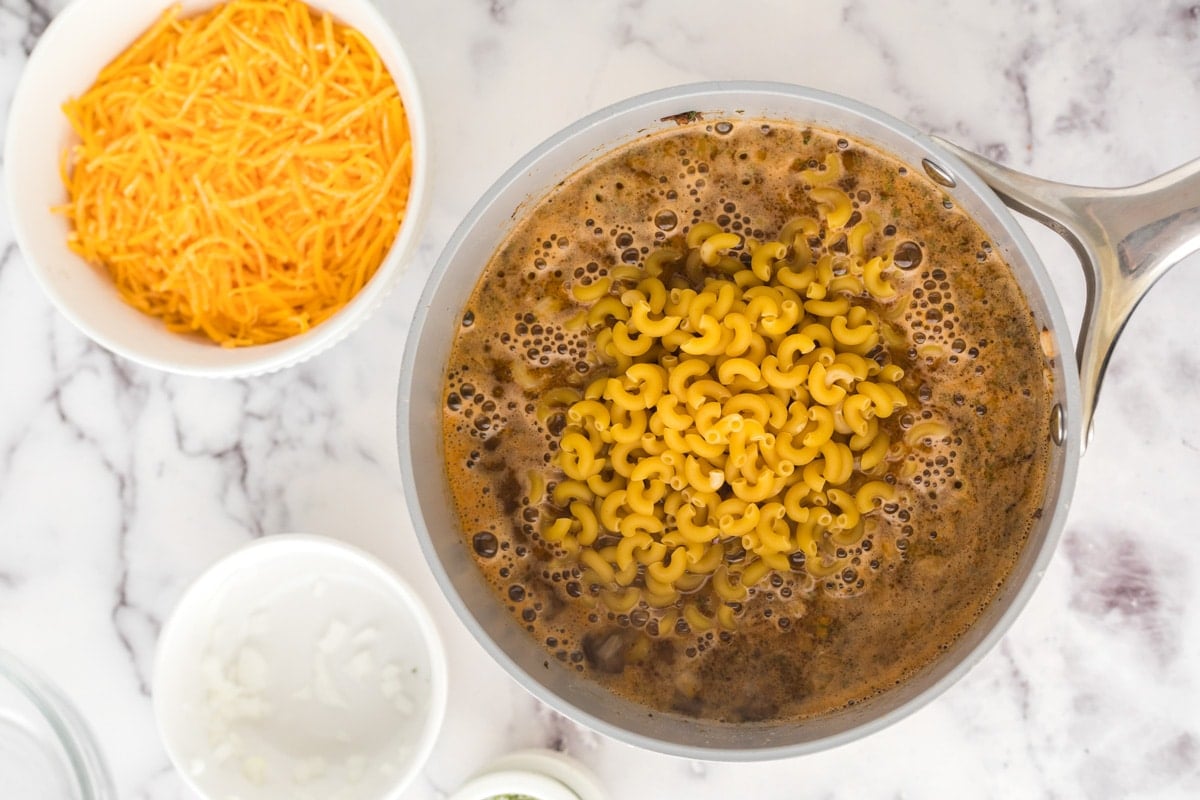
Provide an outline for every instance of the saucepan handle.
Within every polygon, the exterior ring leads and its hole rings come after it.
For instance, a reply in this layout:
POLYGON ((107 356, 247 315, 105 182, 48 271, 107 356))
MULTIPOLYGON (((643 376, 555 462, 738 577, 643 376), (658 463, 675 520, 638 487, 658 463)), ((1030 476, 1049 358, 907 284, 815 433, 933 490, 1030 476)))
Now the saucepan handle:
POLYGON ((1188 255, 1200 249, 1200 158, 1141 184, 1120 188, 1095 188, 1055 183, 1020 173, 941 139, 937 140, 974 169, 1009 207, 1050 227, 1069 242, 1080 257, 1085 272, 1087 295, 1084 316, 1076 352, 1082 391, 1082 420, 1085 444, 1091 438, 1093 413, 1106 366, 1116 341, 1133 310, 1159 278, 1188 255))

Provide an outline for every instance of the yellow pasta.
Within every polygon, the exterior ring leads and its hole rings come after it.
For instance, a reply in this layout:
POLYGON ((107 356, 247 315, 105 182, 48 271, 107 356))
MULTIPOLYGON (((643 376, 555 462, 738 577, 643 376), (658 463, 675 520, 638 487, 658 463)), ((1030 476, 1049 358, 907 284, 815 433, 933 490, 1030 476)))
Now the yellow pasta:
POLYGON ((751 261, 751 268, 756 277, 765 282, 771 279, 776 263, 784 259, 788 252, 787 246, 780 242, 767 242, 754 249, 751 261))
POLYGON ((606 276, 586 285, 578 283, 572 286, 571 291, 572 295, 577 301, 584 302, 589 302, 598 300, 609 293, 612 285, 612 279, 606 276))
MULTIPOLYGON (((649 254, 644 263, 644 270, 646 274, 658 276, 668 266, 683 258, 683 253, 672 248, 661 248, 649 254)), ((636 277, 635 267, 620 266, 613 269, 612 273, 616 278, 619 274, 622 278, 626 277, 621 271, 627 269, 636 277)))
POLYGON ((714 469, 701 458, 690 454, 685 457, 683 476, 687 484, 698 492, 715 492, 721 489, 725 482, 725 478, 723 470, 714 469))
POLYGON ((684 620, 687 621, 691 629, 695 631, 703 631, 711 629, 717 625, 716 621, 702 613, 695 605, 689 604, 684 607, 683 616, 684 620))
POLYGON ((648 567, 648 574, 655 579, 665 584, 672 584, 682 576, 687 565, 687 553, 685 548, 677 547, 671 553, 667 561, 651 563, 648 567))
POLYGON ((835 182, 843 176, 843 165, 839 156, 835 153, 829 153, 823 161, 824 169, 818 168, 806 169, 800 173, 801 179, 806 181, 812 186, 820 186, 835 182))
POLYGON ((793 389, 805 383, 809 376, 809 366, 805 364, 797 364, 786 369, 780 368, 779 357, 775 355, 769 355, 763 358, 761 369, 761 374, 764 381, 768 386, 778 389, 793 389))
POLYGON ((663 526, 657 519, 655 505, 666 496, 667 481, 660 479, 653 479, 649 481, 635 479, 631 474, 626 491, 625 501, 632 513, 620 520, 618 527, 622 535, 629 535, 629 531, 644 528, 648 530, 661 530, 663 526))
POLYGON ((631 474, 635 465, 634 461, 635 457, 634 452, 637 442, 614 442, 608 449, 609 460, 612 468, 616 473, 627 479, 631 474))
POLYGON ((605 472, 603 469, 601 472, 593 474, 587 479, 586 484, 596 498, 605 498, 612 493, 624 485, 624 481, 617 474, 610 474, 608 478, 604 478, 605 472))
POLYGON ((605 323, 609 317, 617 321, 627 321, 630 317, 630 311, 618 298, 610 296, 604 296, 594 303, 585 316, 587 324, 594 327, 605 323))
POLYGON ((701 581, 706 580, 718 567, 724 563, 726 555, 723 544, 718 541, 713 541, 710 546, 699 548, 701 554, 693 559, 692 555, 693 551, 689 548, 688 553, 689 563, 688 570, 690 574, 697 576, 704 576, 701 581))
POLYGON ((695 520, 697 512, 696 507, 689 505, 681 506, 675 518, 675 523, 684 541, 688 543, 707 544, 714 542, 719 536, 719 530, 714 526, 697 524, 695 520))
POLYGON ((853 226, 847 236, 847 250, 852 257, 861 258, 865 251, 865 240, 874 230, 874 226, 869 220, 863 220, 853 226))
MULTIPOLYGON (((788 222, 781 228, 779 237, 781 241, 790 247, 795 248, 794 255, 809 254, 808 248, 801 246, 806 238, 815 235, 819 232, 819 224, 816 219, 809 217, 796 217, 788 222)), ((837 162, 840 170, 840 158, 837 162)), ((812 179, 808 178, 811 184, 812 179)))
POLYGON ((862 512, 860 512, 856 501, 856 496, 837 488, 830 488, 826 494, 829 501, 839 509, 840 513, 834 517, 834 524, 837 528, 844 529, 854 528, 859 522, 862 512))
POLYGON ((602 403, 596 400, 588 399, 571 404, 567 412, 567 417, 570 422, 577 424, 587 424, 587 420, 591 419, 590 426, 598 431, 606 430, 611 422, 611 415, 609 409, 602 403))
POLYGON ((717 374, 721 383, 727 386, 740 377, 755 383, 761 379, 761 367, 749 359, 740 357, 734 357, 724 360, 718 367, 717 374))
MULTIPOLYGON (((641 533, 657 534, 663 531, 664 526, 662 521, 652 513, 642 513, 634 512, 619 518, 617 532, 624 537, 632 536, 641 533)), ((631 499, 631 495, 627 493, 626 502, 631 499)), ((650 488, 650 496, 657 491, 650 488)), ((641 496, 648 496, 643 492, 641 496)))
MULTIPOLYGON (((656 278, 648 278, 639 282, 637 291, 643 293, 647 303, 654 313, 660 313, 663 309, 668 298, 668 292, 664 284, 656 278)), ((623 302, 627 302, 622 295, 623 302)))
POLYGON ((859 488, 855 495, 855 505, 860 514, 866 514, 886 501, 894 499, 896 493, 894 487, 882 481, 870 481, 859 488))
POLYGON ((640 442, 648 427, 648 421, 645 409, 638 407, 636 403, 630 403, 636 407, 629 408, 613 403, 610 409, 610 425, 604 433, 607 441, 618 443, 634 444, 640 442))
POLYGON ((553 501, 556 505, 564 507, 575 501, 591 502, 594 496, 590 489, 585 483, 578 480, 565 480, 557 483, 551 493, 553 501))
POLYGON ((584 481, 591 475, 599 471, 603 465, 602 460, 597 462, 591 443, 587 437, 577 432, 565 434, 560 445, 560 451, 559 462, 562 469, 568 476, 577 480, 584 481))
POLYGON ((929 440, 942 439, 950 434, 950 429, 946 424, 939 421, 923 421, 914 425, 904 433, 904 439, 908 444, 913 445, 929 440))
POLYGON ((688 408, 695 410, 714 402, 720 404, 731 396, 731 392, 718 382, 710 379, 702 379, 691 383, 685 393, 685 400, 688 408))
POLYGON ((786 335, 800 318, 802 311, 801 303, 797 300, 785 299, 780 303, 778 312, 774 314, 764 314, 759 325, 760 329, 771 338, 786 335))
POLYGON ((851 450, 858 452, 868 449, 880 435, 878 420, 869 411, 865 411, 865 430, 861 431, 852 431, 853 435, 849 439, 848 444, 851 450))
POLYGON ((707 374, 709 370, 709 364, 701 358, 687 358, 681 360, 671 371, 668 377, 668 390, 680 400, 685 400, 687 383, 691 380, 707 374))
POLYGON ((824 471, 823 475, 827 483, 835 485, 840 485, 848 481, 852 473, 854 461, 852 453, 846 443, 830 440, 820 447, 821 455, 824 461, 824 471))
MULTIPOLYGON (((848 313, 850 306, 849 301, 843 296, 836 299, 810 299, 805 301, 804 306, 805 310, 813 316, 830 318, 848 313)), ((834 339, 832 331, 829 331, 829 338, 834 339)))
POLYGON ((615 613, 622 614, 629 612, 636 606, 641 599, 641 594, 639 590, 635 588, 628 588, 622 591, 605 593, 602 598, 602 602, 607 606, 609 610, 615 613))
POLYGON ((866 262, 863 266, 862 282, 865 288, 872 296, 881 299, 890 298, 896 294, 894 287, 883 278, 882 274, 884 267, 883 260, 879 257, 875 257, 866 262))
POLYGON ((824 216, 830 228, 840 228, 844 226, 854 212, 850 198, 841 190, 829 187, 819 187, 811 190, 809 195, 816 201, 818 212, 824 216))
POLYGON ((630 334, 628 326, 623 322, 616 322, 612 328, 612 344, 618 353, 631 357, 644 356, 654 344, 654 337, 650 335, 642 335, 635 339, 630 334))
MULTIPOLYGON (((898 385, 905 371, 888 360, 885 348, 896 346, 884 304, 896 291, 885 279, 891 254, 871 253, 879 220, 870 216, 847 228, 853 203, 831 180, 843 170, 836 154, 821 169, 803 172, 820 219, 799 217, 786 224, 777 241, 756 242, 707 222, 694 225, 681 238, 647 255, 640 269, 624 264, 570 292, 583 305, 596 350, 609 371, 579 392, 547 396, 539 406, 550 403, 567 418, 554 462, 565 476, 549 494, 556 509, 542 526, 541 538, 570 557, 599 588, 599 602, 612 613, 626 613, 639 606, 655 610, 661 632, 679 618, 694 631, 735 626, 737 605, 771 572, 803 570, 818 580, 845 568, 844 554, 878 524, 869 520, 897 497, 897 488, 879 477, 900 470, 903 451, 880 424, 910 402, 898 385), (829 242, 844 235, 847 249, 814 257, 815 241, 829 242)), ((937 420, 921 420, 903 432, 908 446, 946 437, 949 429, 937 420)))
POLYGON ((586 548, 580 551, 579 558, 583 566, 595 572, 602 582, 608 583, 613 581, 615 573, 611 564, 605 559, 595 550, 586 548))
POLYGON ((830 321, 830 330, 835 340, 843 345, 857 345, 866 342, 874 333, 874 326, 869 323, 865 323, 853 328, 849 327, 846 317, 842 315, 837 315, 830 321))
POLYGON ((669 334, 677 328, 682 318, 679 316, 665 315, 657 319, 651 318, 652 309, 648 301, 642 300, 634 304, 629 313, 629 320, 632 327, 640 333, 661 338, 669 334))
POLYGON ((707 239, 714 235, 722 232, 722 228, 714 222, 701 222, 692 226, 686 236, 686 244, 689 249, 693 249, 697 248, 707 239))
POLYGON ((725 330, 715 318, 707 314, 701 316, 696 325, 697 334, 689 338, 678 348, 689 355, 717 355, 723 348, 725 330))
POLYGON ((744 536, 756 528, 760 518, 759 508, 756 504, 746 501, 742 498, 735 498, 743 503, 741 513, 723 513, 718 520, 718 526, 723 536, 734 537, 744 536))
POLYGON ((653 541, 652 537, 646 532, 623 538, 616 546, 615 557, 615 564, 619 570, 624 571, 631 565, 636 565, 635 550, 647 548, 653 541))
POLYGON ((743 478, 735 479, 729 482, 735 495, 749 502, 761 502, 776 495, 778 482, 773 474, 769 470, 765 470, 752 481, 743 478))
POLYGON ((764 561, 760 560, 756 560, 749 563, 742 571, 740 577, 742 585, 747 587, 755 585, 764 578, 771 571, 769 565, 764 561))
POLYGON ((699 245, 700 261, 707 266, 715 266, 719 263, 721 251, 738 246, 741 242, 741 237, 734 233, 728 233, 721 231, 708 237, 699 245))
POLYGON ((864 381, 857 386, 858 391, 870 399, 873 405, 876 416, 883 418, 891 416, 897 405, 906 405, 906 400, 902 394, 898 396, 890 392, 886 388, 889 384, 864 381))
POLYGON ((829 378, 825 364, 819 360, 810 367, 806 384, 811 397, 823 406, 828 407, 835 406, 846 396, 846 390, 832 382, 829 378))
POLYGON ((590 545, 596 540, 599 529, 597 516, 589 502, 577 501, 570 504, 570 512, 579 524, 579 531, 576 536, 577 542, 582 545, 590 545))
POLYGON ((832 348, 835 343, 832 334, 827 325, 814 322, 804 326, 799 332, 813 342, 814 348, 832 348))
POLYGON ((676 471, 659 456, 642 459, 634 468, 629 478, 630 482, 642 481, 655 477, 668 482, 674 475, 676 471))
POLYGON ((684 437, 685 444, 690 451, 698 456, 714 462, 723 458, 727 453, 725 446, 718 442, 711 442, 699 433, 689 431, 684 437))
POLYGON ((806 447, 819 448, 831 439, 834 432, 834 420, 832 412, 825 405, 815 405, 807 409, 807 414, 813 425, 803 437, 802 442, 806 447))
POLYGON ((842 414, 849 427, 854 434, 865 437, 870 428, 870 422, 874 415, 874 411, 870 399, 864 395, 856 394, 845 399, 842 406, 842 414))

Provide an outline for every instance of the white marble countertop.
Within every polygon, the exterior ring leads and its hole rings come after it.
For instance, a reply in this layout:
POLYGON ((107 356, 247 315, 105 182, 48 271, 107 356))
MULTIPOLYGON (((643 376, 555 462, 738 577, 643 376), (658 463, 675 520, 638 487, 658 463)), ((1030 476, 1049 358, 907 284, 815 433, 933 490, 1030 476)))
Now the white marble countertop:
MULTIPOLYGON (((915 715, 865 740, 814 756, 747 766, 693 762, 637 750, 578 727, 535 701, 488 658, 444 603, 410 533, 398 522, 406 514, 394 440, 397 377, 410 309, 444 242, 478 195, 523 152, 577 117, 635 93, 694 80, 737 78, 789 81, 848 95, 1028 172, 1081 184, 1118 185, 1141 181, 1200 154, 1200 4, 1162 1, 1006 0, 985 4, 935 2, 722 3, 678 0, 572 3, 543 0, 380 0, 421 76, 438 153, 432 212, 416 259, 381 311, 347 340, 309 363, 263 379, 216 381, 169 376, 124 362, 92 344, 51 308, 16 250, 6 213, 0 216, 0 643, 59 683, 99 735, 122 798, 186 798, 157 738, 149 698, 155 641, 164 617, 189 581, 216 559, 253 537, 284 531, 312 531, 354 542, 385 559, 425 595, 447 644, 452 665, 449 715, 432 758, 409 796, 440 799, 489 759, 518 746, 563 748, 596 770, 615 798, 718 798, 754 796, 763 798, 1180 797, 1200 795, 1200 416, 1200 349, 1194 336, 1200 297, 1196 257, 1165 278, 1140 307, 1114 354, 1063 541, 1036 595, 1004 640, 961 682, 915 715)), ((6 109, 30 48, 64 0, 0 0, 0 109, 6 109)), ((1074 321, 1080 315, 1083 282, 1070 248, 1039 228, 1031 231, 1074 321)))

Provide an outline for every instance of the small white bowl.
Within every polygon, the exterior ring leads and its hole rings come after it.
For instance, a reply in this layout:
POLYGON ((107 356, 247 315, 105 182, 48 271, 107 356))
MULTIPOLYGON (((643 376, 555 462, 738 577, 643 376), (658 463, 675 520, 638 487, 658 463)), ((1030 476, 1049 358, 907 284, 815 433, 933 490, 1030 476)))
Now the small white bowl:
POLYGON ((153 683, 153 708, 167 753, 187 783, 202 797, 253 800, 299 800, 309 798, 352 800, 394 800, 411 783, 429 756, 443 721, 447 695, 447 671, 444 652, 435 626, 416 594, 381 562, 354 547, 321 537, 292 534, 260 539, 215 563, 188 588, 160 634, 153 683))
POLYGON ((542 749, 529 749, 506 754, 493 761, 451 795, 448 800, 496 800, 500 798, 529 798, 533 800, 607 800, 606 793, 594 774, 578 761, 560 752, 542 749))
MULTIPOLYGON (((425 114, 414 71, 390 26, 370 0, 306 0, 312 8, 325 11, 359 31, 373 44, 398 87, 408 117, 414 153, 413 173, 406 216, 394 243, 374 276, 344 309, 307 332, 272 344, 226 349, 205 339, 169 332, 161 322, 124 303, 105 271, 87 263, 67 248, 68 221, 50 210, 67 199, 59 172, 60 153, 75 139, 61 104, 89 89, 101 68, 133 42, 175 0, 76 0, 50 23, 29 59, 10 107, 4 155, 9 208, 16 239, 34 275, 59 311, 95 342, 131 361, 170 372, 213 377, 235 377, 266 373, 296 364, 339 342, 376 309, 416 248, 427 204, 429 160, 425 114)), ((183 0, 179 3, 184 13, 194 13, 215 5, 217 0, 183 0)))

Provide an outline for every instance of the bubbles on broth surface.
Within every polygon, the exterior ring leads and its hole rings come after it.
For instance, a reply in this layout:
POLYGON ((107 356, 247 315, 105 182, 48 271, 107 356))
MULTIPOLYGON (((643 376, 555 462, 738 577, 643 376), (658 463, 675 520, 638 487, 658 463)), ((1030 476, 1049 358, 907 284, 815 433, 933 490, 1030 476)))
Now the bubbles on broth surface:
POLYGON ((920 265, 923 258, 923 254, 919 245, 911 241, 905 241, 896 246, 893 256, 893 262, 895 266, 901 269, 906 270, 914 269, 920 265))
MULTIPOLYGON (((894 481, 906 489, 898 500, 879 509, 877 523, 854 541, 840 543, 838 570, 816 578, 802 552, 791 555, 787 567, 757 583, 736 606, 737 630, 699 630, 682 617, 678 607, 609 609, 598 598, 596 587, 538 536, 543 507, 554 488, 553 471, 547 467, 566 422, 564 412, 538 414, 540 395, 559 386, 582 387, 603 372, 586 329, 568 324, 580 308, 569 294, 572 286, 590 286, 618 267, 639 264, 652 249, 679 240, 695 222, 708 218, 746 237, 769 238, 797 209, 782 210, 744 187, 767 185, 767 175, 795 174, 791 160, 779 164, 760 157, 761 141, 792 135, 786 128, 720 122, 713 124, 712 144, 690 144, 645 172, 645 180, 582 177, 577 189, 578 217, 551 219, 545 230, 505 243, 513 255, 464 315, 460 342, 475 336, 474 363, 449 372, 445 388, 446 428, 472 444, 468 456, 458 460, 473 474, 495 476, 460 491, 458 503, 465 530, 482 531, 481 518, 489 514, 498 546, 488 557, 467 537, 512 617, 565 668, 602 676, 616 689, 652 706, 694 715, 744 719, 807 715, 862 699, 898 681, 905 671, 897 666, 864 678, 855 688, 824 695, 814 687, 830 684, 823 667, 805 660, 817 652, 842 664, 881 648, 897 625, 849 630, 843 615, 875 590, 911 600, 915 620, 925 613, 921 577, 909 589, 900 577, 933 546, 944 556, 961 534, 940 520, 972 481, 964 474, 962 437, 921 437, 904 455, 894 481), (800 677, 772 674, 790 699, 764 689, 767 701, 720 697, 712 687, 729 684, 747 641, 792 642, 800 677), (685 688, 655 696, 656 663, 669 656, 691 671, 685 688), (534 487, 532 473, 541 473, 545 485, 534 487)), ((912 220, 890 214, 893 198, 870 181, 840 186, 852 198, 856 223, 870 213, 884 217, 875 238, 880 248, 894 248, 896 272, 891 277, 905 294, 894 320, 908 340, 894 355, 912 376, 904 389, 917 404, 889 423, 899 435, 926 420, 923 406, 949 409, 964 419, 988 419, 988 403, 978 400, 979 388, 991 379, 983 354, 994 332, 977 330, 961 309, 972 305, 973 294, 963 295, 956 265, 912 220)), ((858 144, 813 133, 813 156, 800 147, 799 169, 824 167, 820 155, 835 148, 849 159, 862 157, 858 144)), ((981 237, 973 236, 963 259, 972 270, 999 263, 981 237)), ((960 211, 942 208, 938 194, 931 213, 962 216, 960 211)), ((994 303, 1005 302, 994 285, 986 285, 994 303)))
POLYGON ((673 210, 665 209, 656 214, 654 220, 655 227, 660 231, 667 232, 673 231, 678 225, 679 220, 677 215, 673 210))

